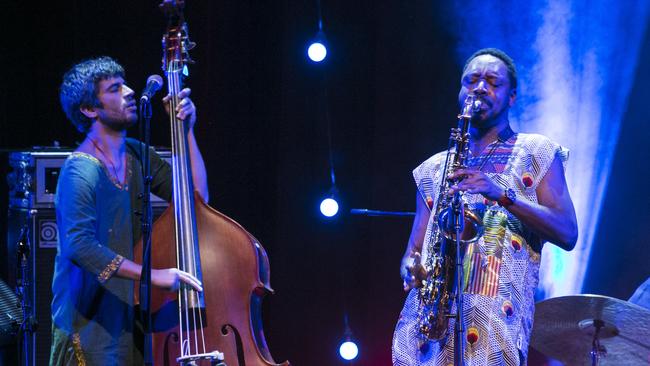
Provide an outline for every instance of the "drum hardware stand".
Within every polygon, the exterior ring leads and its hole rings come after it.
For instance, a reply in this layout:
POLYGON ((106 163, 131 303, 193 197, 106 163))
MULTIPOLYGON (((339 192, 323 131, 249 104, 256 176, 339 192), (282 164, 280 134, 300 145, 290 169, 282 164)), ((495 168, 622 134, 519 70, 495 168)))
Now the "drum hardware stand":
POLYGON ((33 314, 33 306, 31 294, 32 292, 32 284, 29 278, 29 272, 30 268, 29 263, 31 249, 29 238, 29 228, 27 224, 22 228, 18 242, 16 244, 16 255, 19 267, 16 290, 16 293, 19 299, 19 303, 23 316, 22 322, 19 328, 19 335, 21 339, 19 343, 20 351, 20 360, 22 365, 28 365, 32 364, 30 355, 31 345, 33 341, 33 334, 37 331, 38 323, 33 314))
POLYGON ((583 330, 591 329, 591 328, 595 329, 592 342, 592 349, 590 352, 592 366, 598 366, 601 359, 607 356, 607 351, 605 347, 600 344, 600 332, 602 328, 605 328, 605 321, 598 319, 586 319, 578 323, 579 327, 583 330))

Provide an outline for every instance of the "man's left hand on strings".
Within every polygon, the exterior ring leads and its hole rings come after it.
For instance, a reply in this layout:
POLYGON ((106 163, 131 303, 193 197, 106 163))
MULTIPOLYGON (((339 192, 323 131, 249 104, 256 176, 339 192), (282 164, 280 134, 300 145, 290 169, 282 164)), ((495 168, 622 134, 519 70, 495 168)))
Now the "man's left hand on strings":
MULTIPOLYGON (((191 89, 185 88, 179 92, 176 99, 178 103, 175 109, 176 117, 188 123, 191 130, 196 122, 196 108, 193 102, 189 97, 191 93, 191 89)), ((166 110, 169 114, 170 110, 170 103, 171 97, 172 96, 168 95, 162 99, 166 110)))

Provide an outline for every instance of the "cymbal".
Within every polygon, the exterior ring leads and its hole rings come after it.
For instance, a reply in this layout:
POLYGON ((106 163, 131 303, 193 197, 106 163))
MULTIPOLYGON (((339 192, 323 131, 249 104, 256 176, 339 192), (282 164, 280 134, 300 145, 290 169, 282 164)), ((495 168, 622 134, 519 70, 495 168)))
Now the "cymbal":
POLYGON ((599 365, 650 365, 650 310, 626 301, 601 295, 578 295, 553 298, 536 303, 535 317, 531 341, 531 346, 547 356, 563 362, 567 365, 592 365, 591 353, 596 324, 602 325, 598 334, 602 352, 607 353, 599 361, 599 365))

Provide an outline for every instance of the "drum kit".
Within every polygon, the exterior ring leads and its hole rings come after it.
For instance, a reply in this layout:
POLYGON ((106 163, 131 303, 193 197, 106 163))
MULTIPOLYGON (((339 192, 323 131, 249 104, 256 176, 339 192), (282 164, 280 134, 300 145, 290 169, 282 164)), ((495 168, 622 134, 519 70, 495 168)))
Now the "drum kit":
POLYGON ((565 366, 598 365, 650 365, 650 309, 625 301, 611 297, 596 295, 575 295, 548 299, 537 303, 533 330, 530 345, 542 354, 562 362, 565 366))

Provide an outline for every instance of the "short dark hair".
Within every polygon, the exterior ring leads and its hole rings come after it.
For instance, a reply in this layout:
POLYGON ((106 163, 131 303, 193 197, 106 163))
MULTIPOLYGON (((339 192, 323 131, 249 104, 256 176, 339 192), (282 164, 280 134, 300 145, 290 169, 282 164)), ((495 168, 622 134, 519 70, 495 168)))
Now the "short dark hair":
POLYGON ((506 65, 511 88, 516 90, 517 86, 517 72, 515 64, 511 57, 507 55, 504 51, 496 48, 484 48, 475 52, 467 59, 463 68, 464 73, 470 62, 475 58, 482 55, 490 55, 500 59, 506 65))
POLYGON ((82 133, 86 133, 89 131, 92 121, 80 111, 80 107, 97 107, 101 106, 97 96, 97 87, 100 81, 114 77, 124 77, 124 71, 123 67, 110 57, 104 56, 82 61, 74 66, 64 74, 62 83, 59 90, 59 96, 62 107, 66 115, 77 129, 82 133))

